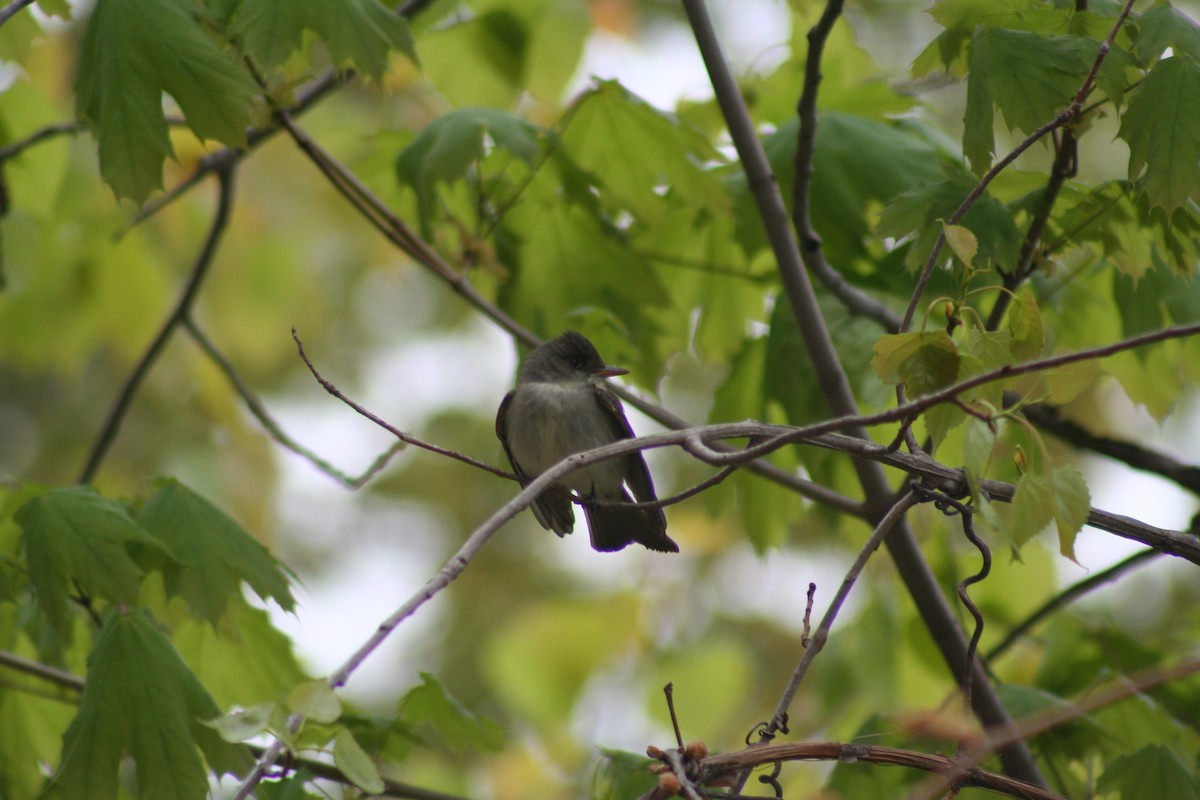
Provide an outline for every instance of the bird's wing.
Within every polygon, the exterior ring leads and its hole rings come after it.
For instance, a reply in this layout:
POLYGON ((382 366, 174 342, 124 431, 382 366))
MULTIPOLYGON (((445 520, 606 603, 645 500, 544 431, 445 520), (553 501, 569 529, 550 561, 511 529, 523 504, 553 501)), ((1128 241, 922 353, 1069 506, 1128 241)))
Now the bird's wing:
MULTIPOLYGON (((612 432, 617 439, 636 438, 619 400, 613 392, 598 385, 595 389, 595 395, 604 412, 604 418, 609 422, 612 432)), ((641 452, 634 452, 627 456, 626 480, 639 502, 645 502, 657 499, 651 475, 641 452)), ((655 509, 661 514, 661 509, 655 509)))
MULTIPOLYGON (((551 487, 534 501, 531 507, 536 519, 546 530, 552 530, 561 537, 573 531, 574 516, 570 501, 563 497, 559 497, 554 494, 555 490, 551 487)), ((498 410, 495 426, 497 438, 501 441, 509 462, 522 487, 526 487, 531 480, 514 457, 508 442, 507 429, 507 414, 508 408, 515 394, 513 389, 504 397, 498 410)))
POLYGON ((523 486, 528 482, 528 478, 514 458, 508 443, 507 430, 507 414, 508 408, 515 394, 515 389, 505 395, 499 407, 495 423, 495 432, 505 451, 511 466, 523 486))

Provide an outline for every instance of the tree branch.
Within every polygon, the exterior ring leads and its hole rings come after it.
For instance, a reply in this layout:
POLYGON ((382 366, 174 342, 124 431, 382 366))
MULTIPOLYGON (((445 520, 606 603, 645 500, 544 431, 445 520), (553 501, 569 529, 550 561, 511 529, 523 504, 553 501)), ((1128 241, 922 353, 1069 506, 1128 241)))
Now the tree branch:
MULTIPOLYGON (((768 447, 777 448, 791 442, 807 441, 840 450, 839 443, 849 452, 875 457, 939 479, 938 487, 966 485, 962 470, 953 470, 927 457, 898 452, 854 436, 812 438, 842 428, 859 431, 864 424, 912 415, 914 408, 931 402, 932 395, 901 408, 869 415, 831 420, 802 428, 751 423, 732 423, 667 432, 625 440, 570 456, 539 475, 481 525, 435 575, 377 628, 370 638, 327 679, 332 688, 341 687, 365 660, 397 626, 458 577, 485 543, 510 519, 565 474, 587 465, 644 449, 712 439, 761 437, 769 440, 747 448, 734 455, 747 460, 760 456, 768 447)), ((282 753, 285 746, 278 738, 266 751, 239 788, 234 800, 244 800, 282 753)), ((937 393, 943 400, 978 384, 1010 376, 1012 368, 1032 372, 1032 362, 983 374, 937 393)), ((1181 328, 1140 337, 1102 350, 1116 351, 1167 338, 1164 333, 1179 335, 1181 328)), ((1191 536, 1192 542, 1178 541, 1179 552, 1200 565, 1200 541, 1191 536)), ((1001 499, 1012 498, 1013 487, 993 481, 984 481, 984 490, 1001 499)), ((297 731, 304 718, 295 714, 288 720, 288 730, 297 731)), ((1081 360, 1077 353, 1040 361, 1044 363, 1061 363, 1066 359, 1081 360)), ((990 727, 1009 732, 1011 719, 990 727)), ((1088 522, 1101 515, 1117 519, 1123 519, 1094 510, 1088 522)), ((1018 739, 1010 741, 1005 752, 1011 752, 1018 739)), ((728 454, 713 453, 723 460, 733 460, 728 454)), ((893 524, 893 532, 899 528, 899 518, 893 524)), ((1130 520, 1132 526, 1148 527, 1130 520)), ((975 697, 987 693, 977 690, 975 697)))
POLYGON ((980 788, 1027 800, 1064 800, 1061 796, 1033 784, 985 771, 977 767, 961 763, 945 756, 881 746, 827 742, 795 743, 752 747, 739 751, 710 756, 701 762, 706 784, 714 783, 729 773, 783 761, 830 761, 840 763, 862 762, 884 766, 900 766, 940 775, 954 776, 956 785, 980 788))
MULTIPOLYGON (((1077 423, 1062 416, 1059 409, 1047 404, 1029 404, 1021 409, 1026 418, 1040 429, 1073 445, 1121 462, 1135 469, 1159 475, 1175 483, 1194 494, 1200 495, 1200 466, 1185 464, 1168 455, 1138 444, 1109 437, 1095 435, 1077 423)), ((1016 401, 1016 396, 1006 392, 1005 399, 1006 406, 1016 401)))
POLYGON ((875 320, 886 330, 893 333, 900 330, 901 317, 885 304, 850 283, 825 258, 820 237, 812 226, 810 213, 812 180, 818 119, 817 98, 822 77, 821 62, 827 39, 843 8, 843 0, 829 0, 818 22, 807 34, 809 48, 807 53, 803 87, 797 109, 799 122, 797 146, 794 161, 793 207, 792 224, 799 237, 805 263, 825 286, 853 313, 875 320))
POLYGON ((349 476, 289 436, 270 415, 266 408, 225 357, 199 328, 189 314, 184 320, 184 327, 209 358, 226 377, 235 392, 243 401, 250 412, 273 440, 310 463, 319 471, 351 490, 357 490, 364 485, 390 462, 391 458, 405 446, 406 442, 398 440, 373 460, 364 472, 357 476, 349 476))
MULTIPOLYGON (((905 513, 919 501, 910 489, 897 499, 876 527, 847 572, 828 608, 806 648, 789 681, 765 730, 772 737, 782 727, 796 693, 812 662, 827 642, 830 629, 867 562, 905 513)), ((759 736, 764 745, 770 738, 759 736)))
POLYGON ((218 201, 211 228, 178 302, 127 379, 95 441, 86 463, 78 478, 78 483, 85 484, 91 481, 117 435, 121 424, 143 380, 175 331, 188 315, 207 273, 228 223, 234 195, 233 167, 218 169, 218 201))
POLYGON ((1107 569, 1093 574, 1058 593, 1042 604, 1039 608, 1010 630, 1003 640, 990 649, 987 655, 988 661, 993 661, 1005 653, 1034 627, 1049 616, 1103 585, 1113 581, 1127 572, 1140 567, 1161 556, 1162 552, 1152 549, 1138 552, 1107 569))
POLYGON ((6 651, 0 651, 0 665, 49 682, 61 687, 75 691, 82 691, 84 680, 74 674, 6 651))
POLYGON ((35 0, 14 0, 0 10, 0 26, 4 25, 8 20, 25 7, 32 4, 35 0))
MULTIPOLYGON (((368 656, 376 650, 400 624, 459 577, 486 543, 504 524, 529 505, 562 476, 582 466, 610 458, 635 449, 627 445, 634 440, 624 441, 568 457, 535 478, 475 530, 459 549, 453 554, 440 571, 382 622, 365 642, 330 675, 327 682, 333 690, 342 687, 368 656)), ((232 800, 245 800, 281 755, 286 747, 282 738, 276 737, 275 741, 265 750, 251 771, 243 780, 232 800)), ((287 729, 293 733, 298 730, 304 719, 302 715, 294 714, 287 721, 287 729)))
POLYGON ((412 445, 462 462, 504 478, 515 480, 515 476, 505 471, 461 453, 419 439, 396 428, 364 407, 347 397, 333 384, 321 376, 307 355, 295 329, 292 327, 292 336, 297 346, 300 357, 316 380, 327 392, 343 402, 359 414, 392 434, 403 443, 412 445))

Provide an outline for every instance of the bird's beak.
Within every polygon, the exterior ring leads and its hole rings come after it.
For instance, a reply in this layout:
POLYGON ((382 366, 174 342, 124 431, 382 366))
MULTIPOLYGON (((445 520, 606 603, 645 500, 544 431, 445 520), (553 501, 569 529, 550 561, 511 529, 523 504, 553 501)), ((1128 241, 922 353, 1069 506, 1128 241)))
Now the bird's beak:
POLYGON ((629 370, 607 364, 593 371, 593 375, 606 378, 611 377, 629 374, 629 370))

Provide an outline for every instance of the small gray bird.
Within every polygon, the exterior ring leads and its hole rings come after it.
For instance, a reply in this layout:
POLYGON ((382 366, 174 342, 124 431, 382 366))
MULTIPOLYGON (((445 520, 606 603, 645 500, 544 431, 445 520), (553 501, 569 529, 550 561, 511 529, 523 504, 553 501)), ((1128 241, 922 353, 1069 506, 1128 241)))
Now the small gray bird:
MULTIPOLYGON (((635 436, 616 396, 607 386, 605 378, 629 372, 606 364, 590 341, 577 332, 569 331, 533 350, 520 367, 516 387, 504 397, 496 418, 496 432, 522 485, 568 456, 635 436)), ((584 510, 590 530, 592 547, 598 551, 617 551, 634 542, 659 552, 678 552, 678 545, 666 535, 666 518, 661 508, 601 507, 585 501, 584 510)), ((553 485, 562 490, 574 490, 586 500, 632 503, 626 484, 640 503, 657 500, 652 478, 640 451, 621 457, 597 462, 568 473, 553 485)), ((533 512, 541 525, 561 536, 573 532, 574 518, 571 500, 550 488, 533 503, 533 512)))

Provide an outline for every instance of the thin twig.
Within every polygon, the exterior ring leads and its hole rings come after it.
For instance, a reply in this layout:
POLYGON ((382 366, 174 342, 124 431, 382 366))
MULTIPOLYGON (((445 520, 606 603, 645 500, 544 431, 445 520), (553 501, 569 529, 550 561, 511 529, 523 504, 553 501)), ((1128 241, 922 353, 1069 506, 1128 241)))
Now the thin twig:
POLYGON ((324 389, 356 412, 390 433, 402 442, 454 459, 501 477, 516 480, 516 477, 505 471, 461 453, 427 442, 402 431, 343 394, 336 386, 321 375, 307 355, 294 327, 292 327, 292 336, 297 346, 300 357, 313 376, 324 389))
POLYGON ((274 441, 312 464, 317 470, 330 477, 348 489, 357 490, 363 486, 389 463, 393 456, 405 447, 406 441, 397 441, 374 459, 364 472, 356 476, 348 475, 289 436, 271 416, 263 404, 237 372, 230 361, 221 353, 196 324, 190 315, 184 319, 184 327, 209 358, 226 377, 233 389, 243 401, 250 412, 274 441))
POLYGON ((837 763, 865 763, 884 766, 897 766, 920 770, 935 775, 953 774, 961 777, 961 786, 977 787, 1024 800, 1065 800, 1061 796, 1036 785, 973 767, 965 767, 956 760, 941 755, 881 746, 832 742, 809 742, 754 746, 738 751, 709 756, 701 764, 706 784, 734 772, 747 771, 756 767, 782 761, 825 761, 837 763))
POLYGON ((663 689, 674 733, 678 747, 682 749, 684 745, 683 739, 673 699, 673 683, 668 682, 663 689))
POLYGON ((32 4, 33 0, 14 0, 0 10, 0 26, 4 25, 8 20, 25 7, 32 4))
MULTIPOLYGON (((915 477, 921 477, 951 494, 967 486, 966 474, 962 469, 950 468, 924 454, 914 454, 892 451, 881 445, 863 442, 855 437, 834 433, 804 438, 805 443, 850 454, 903 470, 915 477)), ((1091 507, 1088 513, 1086 525, 1145 545, 1166 554, 1178 556, 1200 566, 1200 539, 1190 533, 1156 527, 1136 519, 1091 507)), ((980 486, 992 501, 1011 502, 1017 489, 1013 484, 992 480, 983 480, 980 486)))
POLYGON ((1061 591, 1049 599, 1006 634, 1004 639, 991 648, 986 657, 990 661, 1000 657, 1044 619, 1105 584, 1112 582, 1125 573, 1153 561, 1163 554, 1159 551, 1151 549, 1141 551, 1102 571, 1093 574, 1061 591))
POLYGON ((78 478, 79 483, 85 484, 91 481, 117 435, 121 424, 142 382, 174 333, 189 313, 208 271, 227 226, 234 197, 234 169, 230 167, 218 171, 218 194, 217 205, 210 231, 192 269, 183 291, 176 305, 129 376, 110 410, 105 422, 91 450, 86 463, 78 478))
POLYGON ((1052 210, 1066 179, 1074 174, 1078 150, 1076 138, 1071 128, 1067 127, 1056 143, 1057 150, 1046 186, 1038 198, 1018 258, 1018 264, 1010 271, 1000 270, 1005 291, 997 292, 995 302, 984 327, 990 331, 997 330, 1018 287, 1033 273, 1037 265, 1036 256, 1052 210))
MULTIPOLYGON (((951 216, 945 222, 946 226, 958 223, 996 177, 1030 147, 1048 133, 1065 125, 1075 118, 1094 83, 1100 67, 1107 55, 1118 32, 1123 25, 1131 10, 1134 0, 1127 0, 1108 34, 1100 47, 1089 72, 1070 104, 1057 116, 1031 133, 1009 153, 999 161, 984 175, 951 216)), ((943 227, 920 274, 902 321, 901 331, 908 329, 946 241, 943 227)))
POLYGON ((807 34, 808 45, 803 87, 797 110, 799 123, 797 145, 794 161, 793 208, 792 221, 802 247, 805 262, 821 282, 853 313, 875 320, 888 332, 898 332, 902 318, 891 308, 852 284, 826 260, 820 238, 811 222, 811 190, 818 119, 817 98, 822 77, 821 64, 825 45, 834 25, 842 13, 843 0, 829 0, 818 22, 807 34))
POLYGON ((812 662, 826 644, 832 625, 867 563, 907 510, 918 502, 912 491, 906 491, 891 506, 858 554, 830 603, 793 673, 769 723, 760 733, 760 741, 769 741, 785 719, 794 697, 812 662))
MULTIPOLYGON (((569 472, 592 463, 612 458, 629 451, 628 443, 636 440, 624 441, 568 457, 539 475, 477 528, 435 575, 379 625, 367 640, 338 667, 326 680, 333 690, 342 687, 359 667, 391 634, 405 620, 459 577, 486 543, 503 525, 528 506, 544 491, 569 472)), ((286 746, 282 737, 277 737, 245 777, 234 795, 232 800, 245 800, 282 754, 286 746)), ((294 733, 304 721, 303 715, 293 714, 286 723, 287 729, 294 733)))
POLYGON ((82 691, 84 684, 84 680, 75 674, 4 651, 0 651, 0 666, 7 667, 52 683, 58 686, 75 691, 82 691))
MULTIPOLYGON (((1072 420, 1064 418, 1058 408, 1043 404, 1030 404, 1021 409, 1026 418, 1041 430, 1046 432, 1073 445, 1113 459, 1135 469, 1159 475, 1175 483, 1194 494, 1200 495, 1200 466, 1183 463, 1169 455, 1136 443, 1094 434, 1072 420)), ((1015 404, 1019 399, 1014 395, 1006 393, 1004 398, 1006 406, 1015 404)))

